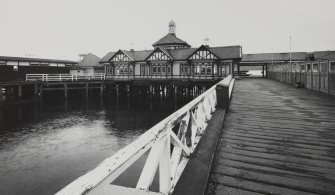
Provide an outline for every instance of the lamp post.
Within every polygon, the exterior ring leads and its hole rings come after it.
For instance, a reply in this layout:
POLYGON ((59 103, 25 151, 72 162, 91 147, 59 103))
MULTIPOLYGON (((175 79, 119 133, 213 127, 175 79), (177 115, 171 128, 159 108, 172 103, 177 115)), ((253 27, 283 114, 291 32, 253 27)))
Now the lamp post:
POLYGON ((291 60, 292 56, 291 51, 291 35, 290 37, 290 52, 289 63, 291 66, 291 60))

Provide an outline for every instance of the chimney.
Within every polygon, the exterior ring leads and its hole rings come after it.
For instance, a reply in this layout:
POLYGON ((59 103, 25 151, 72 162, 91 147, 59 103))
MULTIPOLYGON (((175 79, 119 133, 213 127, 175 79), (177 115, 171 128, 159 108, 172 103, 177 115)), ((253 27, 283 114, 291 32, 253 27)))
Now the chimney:
POLYGON ((130 52, 134 52, 134 48, 133 50, 134 46, 134 43, 130 43, 130 52))
POLYGON ((204 41, 204 45, 209 48, 209 38, 205 38, 204 41))

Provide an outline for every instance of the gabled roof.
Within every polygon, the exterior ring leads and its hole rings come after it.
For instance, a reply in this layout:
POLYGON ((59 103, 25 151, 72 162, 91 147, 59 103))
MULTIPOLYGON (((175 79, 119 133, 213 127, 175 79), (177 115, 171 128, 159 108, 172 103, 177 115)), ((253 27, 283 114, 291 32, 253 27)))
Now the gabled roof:
MULTIPOLYGON (((135 61, 145 61, 146 58, 151 54, 153 50, 134 51, 120 50, 123 52, 127 54, 127 56, 128 56, 135 61)), ((109 62, 112 58, 117 52, 109 52, 109 53, 105 55, 99 63, 105 63, 109 62)))
POLYGON ((162 52, 166 55, 172 60, 174 59, 170 54, 168 50, 165 49, 160 47, 156 47, 145 59, 146 60, 154 53, 158 50, 162 52))
MULTIPOLYGON (((149 56, 155 51, 159 50, 163 52, 167 55, 173 60, 178 61, 186 61, 195 51, 199 49, 200 48, 195 48, 173 49, 165 49, 161 47, 158 47, 153 50, 132 51, 120 50, 125 53, 129 56, 135 61, 138 62, 142 62, 146 61, 149 56)), ((221 60, 224 60, 241 59, 241 46, 216 47, 211 47, 203 46, 210 50, 211 52, 221 60)), ((100 63, 108 63, 117 52, 109 52, 108 54, 104 56, 102 60, 100 60, 100 63)))
POLYGON ((209 47, 210 46, 202 45, 198 48, 187 57, 188 60, 191 56, 192 56, 197 52, 201 50, 207 50, 213 54, 216 58, 220 58, 214 53, 213 52, 209 47))
POLYGON ((119 49, 118 51, 113 54, 115 55, 112 55, 108 61, 109 61, 114 58, 117 54, 122 53, 128 57, 130 58, 130 60, 134 61, 134 59, 131 54, 132 53, 128 53, 131 51, 127 52, 129 51, 119 49))
POLYGON ((174 60, 185 60, 198 48, 188 48, 186 49, 179 49, 169 50, 170 53, 174 60))
POLYGON ((172 33, 169 33, 162 38, 157 41, 153 44, 154 47, 164 45, 185 45, 189 47, 191 46, 186 42, 182 40, 177 37, 176 36, 176 35, 172 33))
POLYGON ((105 63, 109 62, 109 61, 116 52, 110 52, 106 54, 99 62, 100 63, 105 63))
POLYGON ((99 63, 99 61, 102 59, 97 56, 91 53, 87 54, 78 64, 79 67, 86 67, 101 66, 99 63))
MULTIPOLYGON (((262 62, 281 61, 289 61, 290 59, 290 53, 260 53, 258 54, 243 54, 243 56, 241 62, 262 62)), ((305 61, 307 58, 307 53, 305 52, 292 52, 291 55, 291 60, 296 61, 305 61)))
POLYGON ((133 55, 131 51, 122 50, 122 52, 126 55, 133 61, 135 60, 133 55))
POLYGON ((211 51, 220 59, 241 59, 242 57, 242 47, 240 46, 227 46, 225 47, 211 47, 210 50, 211 51))
POLYGON ((133 51, 133 54, 135 61, 145 61, 146 58, 151 54, 153 50, 146 50, 142 51, 133 51))

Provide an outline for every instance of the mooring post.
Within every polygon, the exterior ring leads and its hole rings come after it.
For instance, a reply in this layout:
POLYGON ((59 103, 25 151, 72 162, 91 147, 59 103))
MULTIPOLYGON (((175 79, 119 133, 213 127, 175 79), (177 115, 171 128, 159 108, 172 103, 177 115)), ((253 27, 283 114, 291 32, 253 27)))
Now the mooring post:
POLYGON ((43 83, 42 85, 41 83, 40 88, 39 96, 42 97, 43 93, 43 83))
POLYGON ((126 89, 127 93, 130 93, 130 85, 126 85, 126 89))
POLYGON ((100 90, 100 96, 103 96, 104 89, 104 85, 105 84, 101 83, 100 90))
POLYGON ((117 83, 116 85, 116 94, 118 97, 119 93, 119 87, 117 83))
POLYGON ((65 82, 64 87, 64 96, 66 100, 68 96, 68 92, 67 85, 65 82))
POLYGON ((0 86, 0 103, 4 102, 3 101, 3 97, 2 86, 0 86))
POLYGON ((85 89, 86 93, 86 97, 88 97, 89 93, 89 84, 87 83, 85 83, 86 88, 85 89))
POLYGON ((38 94, 38 84, 36 82, 34 85, 34 96, 37 96, 38 94))
POLYGON ((218 83, 216 87, 217 101, 217 108, 225 109, 226 111, 226 113, 229 109, 230 100, 229 97, 229 84, 227 85, 218 83))
POLYGON ((18 86, 18 99, 21 100, 22 96, 22 86, 20 83, 18 86))
POLYGON ((174 95, 177 96, 178 94, 178 86, 174 86, 174 95))

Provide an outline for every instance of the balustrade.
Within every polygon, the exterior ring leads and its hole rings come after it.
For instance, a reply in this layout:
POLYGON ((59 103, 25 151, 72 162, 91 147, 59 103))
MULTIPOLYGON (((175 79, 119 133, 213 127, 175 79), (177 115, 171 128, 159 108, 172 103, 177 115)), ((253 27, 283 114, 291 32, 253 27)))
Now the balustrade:
POLYGON ((103 194, 107 192, 117 194, 144 194, 148 193, 153 194, 168 194, 172 193, 189 159, 199 142, 206 129, 208 123, 216 109, 218 103, 217 86, 226 87, 228 92, 228 100, 232 91, 234 80, 230 74, 229 76, 217 84, 213 86, 202 94, 157 124, 142 135, 132 143, 105 160, 97 167, 74 181, 57 193, 57 195, 71 195, 92 194, 103 194), (116 179, 132 165, 137 160, 149 151, 147 159, 137 183, 136 188, 132 188, 111 184, 116 179), (155 174, 159 169, 159 193, 150 191, 150 187, 154 179, 155 174), (176 133, 172 129, 178 129, 176 133))

